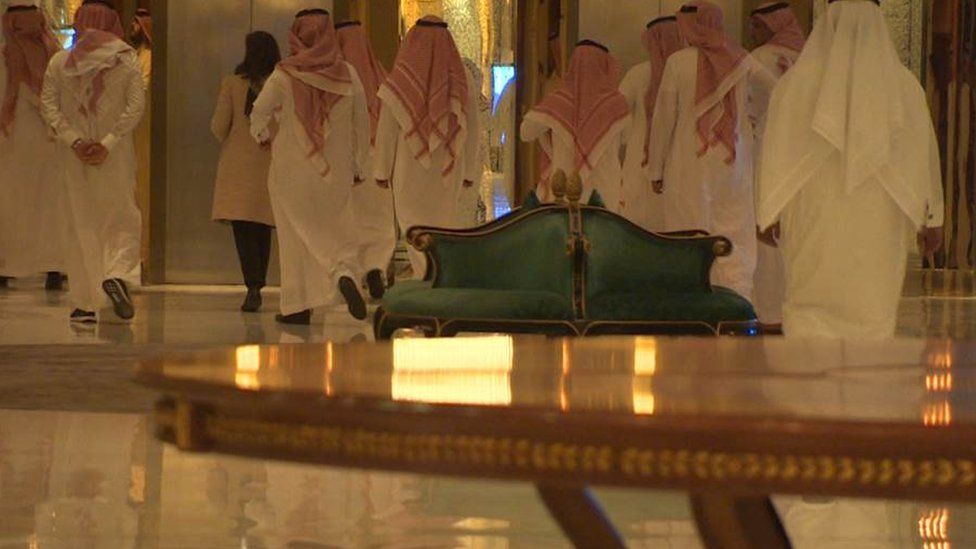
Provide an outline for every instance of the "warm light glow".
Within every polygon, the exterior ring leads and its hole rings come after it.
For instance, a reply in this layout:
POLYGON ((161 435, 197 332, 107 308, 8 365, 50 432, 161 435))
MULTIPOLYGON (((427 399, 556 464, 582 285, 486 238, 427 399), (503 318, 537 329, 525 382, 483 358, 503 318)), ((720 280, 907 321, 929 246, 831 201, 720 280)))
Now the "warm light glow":
POLYGON ((928 404, 923 411, 923 422, 925 426, 939 427, 951 425, 952 419, 952 412, 951 403, 947 401, 939 402, 928 404))
POLYGON ((953 378, 952 373, 947 372, 945 373, 927 374, 925 380, 926 390, 929 392, 952 392, 953 378))
POLYGON ((929 365, 931 368, 950 369, 953 367, 953 353, 949 350, 939 352, 935 352, 929 355, 929 365))
POLYGON ((453 527, 464 530, 475 531, 502 530, 508 529, 511 525, 509 521, 483 518, 465 518, 454 523, 453 527))
POLYGON ((261 366, 261 350, 260 346, 254 345, 248 346, 241 346, 236 349, 236 360, 235 383, 238 388, 245 390, 256 390, 260 388, 260 383, 257 376, 261 366))
POLYGON ((329 342, 326 346, 325 363, 325 391, 327 396, 332 396, 333 390, 331 383, 331 377, 334 367, 334 352, 333 343, 329 342))
POLYGON ((657 362, 657 341, 655 338, 643 337, 635 338, 634 357, 634 374, 637 376, 651 376, 655 374, 657 362))
POLYGON ((632 401, 634 413, 642 415, 653 415, 655 411, 655 398, 653 392, 651 379, 656 372, 658 351, 657 346, 657 339, 649 337, 639 337, 634 340, 634 376, 632 384, 632 401))
POLYGON ((640 380, 635 379, 633 389, 633 409, 636 414, 643 415, 653 415, 655 412, 655 398, 651 387, 649 383, 646 384, 640 383, 640 380))
POLYGON ((512 338, 507 336, 491 336, 444 339, 398 339, 393 341, 394 373, 392 381, 392 395, 394 400, 451 404, 507 405, 512 401, 510 375, 513 368, 514 346, 512 338))
POLYGON ((923 549, 949 549, 951 545, 949 537, 949 526, 950 512, 948 508, 924 510, 918 521, 918 529, 919 535, 923 543, 923 549))

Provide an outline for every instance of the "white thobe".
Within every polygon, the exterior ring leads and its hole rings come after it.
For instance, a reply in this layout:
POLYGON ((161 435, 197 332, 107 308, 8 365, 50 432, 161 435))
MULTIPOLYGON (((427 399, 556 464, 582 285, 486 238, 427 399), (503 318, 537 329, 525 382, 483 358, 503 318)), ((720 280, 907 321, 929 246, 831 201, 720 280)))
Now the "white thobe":
MULTIPOLYGON (((754 303, 760 322, 769 325, 782 324, 782 309, 785 290, 784 269, 782 254, 778 249, 759 241, 757 249, 757 264, 755 278, 754 303)), ((799 56, 799 52, 777 45, 763 45, 751 52, 755 60, 767 69, 778 80, 785 72, 780 59, 786 59, 791 67, 799 56)), ((757 167, 761 154, 761 144, 763 129, 759 120, 754 120, 757 142, 757 167)))
POLYGON ((699 53, 697 48, 687 48, 672 55, 667 62, 656 106, 651 136, 651 151, 648 177, 652 180, 664 180, 665 225, 666 231, 703 230, 729 238, 734 248, 731 256, 718 259, 712 273, 712 283, 730 288, 748 299, 752 299, 757 250, 753 160, 754 136, 749 112, 761 112, 775 83, 771 75, 749 56, 741 62, 746 64, 744 74, 733 89, 738 107, 738 137, 735 163, 727 164, 729 152, 723 145, 712 146, 702 157, 697 153, 701 148, 695 105, 699 53))
POLYGON ((652 71, 651 61, 646 61, 633 67, 626 75, 621 83, 620 90, 627 100, 633 114, 633 122, 626 138, 626 152, 623 165, 623 205, 621 213, 631 221, 650 231, 661 232, 666 230, 664 220, 664 197, 653 192, 652 182, 644 165, 646 139, 648 130, 648 118, 645 100, 651 81, 652 71))
MULTIPOLYGON (((521 127, 521 139, 526 142, 537 141, 551 160, 550 173, 562 170, 567 175, 578 171, 583 185, 582 202, 588 202, 594 191, 598 193, 606 208, 616 213, 621 212, 623 170, 619 152, 631 122, 630 116, 623 117, 613 125, 591 151, 588 160, 588 166, 578 167, 578 154, 574 139, 566 129, 552 118, 537 111, 531 111, 524 117, 521 127)), ((540 200, 548 201, 553 197, 537 189, 540 200)))
POLYGON ((388 188, 380 188, 371 176, 372 170, 368 167, 364 173, 367 179, 352 190, 352 208, 356 233, 358 242, 358 263, 361 275, 374 270, 379 270, 385 273, 393 256, 397 240, 392 191, 388 188))
POLYGON ((61 144, 58 167, 64 190, 64 234, 62 242, 70 285, 70 299, 76 308, 95 311, 108 303, 100 285, 107 279, 120 278, 133 288, 141 283, 141 215, 136 202, 136 162, 132 133, 142 118, 145 106, 145 92, 140 64, 134 51, 121 53, 121 62, 104 72, 104 90, 94 117, 81 114, 82 105, 90 93, 91 79, 68 76, 64 71, 69 52, 60 52, 52 58, 46 73, 42 95, 42 114, 61 144), (77 139, 98 141, 110 151, 107 159, 101 166, 88 166, 81 162, 70 148, 77 139))
MULTIPOLYGON (((469 95, 466 106, 467 130, 463 143, 458 143, 456 163, 453 170, 446 175, 442 175, 444 167, 448 165, 448 154, 443 146, 438 148, 432 153, 427 167, 414 157, 405 137, 413 128, 402 128, 384 100, 377 133, 373 160, 374 176, 377 180, 392 181, 397 221, 404 234, 413 226, 430 226, 442 228, 460 228, 458 207, 464 181, 479 182, 482 174, 482 165, 478 155, 480 136, 478 102, 479 90, 468 74, 469 95)), ((411 248, 408 253, 415 278, 422 279, 426 273, 426 259, 423 253, 411 248)))
MULTIPOLYGON (((14 120, 8 137, 0 131, 0 276, 19 277, 41 272, 62 270, 64 266, 61 244, 63 215, 61 211, 63 194, 57 175, 56 164, 51 160, 56 157, 57 144, 50 136, 39 110, 39 98, 25 85, 20 86, 14 120)), ((8 84, 7 67, 3 59, 4 46, 0 46, 0 99, 4 96, 8 84)))
MULTIPOLYGON (((787 205, 780 216, 782 231, 780 245, 786 269, 786 297, 783 309, 783 329, 789 336, 864 339, 883 339, 895 335, 898 307, 907 267, 907 258, 914 245, 915 225, 899 206, 877 178, 848 192, 845 186, 844 165, 839 154, 826 163, 812 180, 817 183, 806 184, 787 205)), ((938 146, 934 139, 929 156, 932 162, 931 172, 930 227, 942 226, 941 181, 938 146)))
POLYGON ((370 139, 369 118, 363 87, 353 67, 348 65, 353 82, 353 95, 340 98, 332 108, 321 156, 309 157, 310 143, 303 125, 296 115, 291 76, 278 69, 269 78, 256 101, 251 116, 252 134, 260 143, 272 138, 272 122, 277 121, 280 129, 274 139, 269 177, 269 194, 276 224, 281 266, 281 313, 288 315, 341 302, 337 286, 340 277, 353 276, 357 267, 356 256, 357 246, 350 201, 355 178, 364 174, 370 139))

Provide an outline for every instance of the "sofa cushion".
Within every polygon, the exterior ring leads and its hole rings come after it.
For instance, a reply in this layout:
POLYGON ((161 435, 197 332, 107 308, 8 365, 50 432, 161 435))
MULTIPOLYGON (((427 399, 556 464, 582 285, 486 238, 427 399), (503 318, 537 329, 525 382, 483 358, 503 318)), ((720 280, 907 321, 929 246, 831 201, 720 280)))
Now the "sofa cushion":
POLYGON ((698 238, 669 238, 651 234, 622 218, 606 210, 587 209, 583 213, 583 227, 591 246, 586 258, 586 294, 588 299, 614 292, 643 293, 649 289, 662 293, 706 293, 709 289, 709 275, 713 257, 711 240, 698 238))
POLYGON ((557 293, 541 291, 495 290, 448 288, 432 288, 434 289, 395 292, 387 295, 384 301, 384 308, 387 313, 409 316, 432 317, 443 319, 567 320, 573 319, 573 309, 570 301, 557 293))
POLYGON ((713 293, 666 293, 658 291, 634 292, 604 292, 587 301, 587 317, 592 320, 641 321, 702 321, 712 324, 723 322, 751 321, 756 319, 756 313, 750 302, 735 292, 727 288, 715 287, 713 293))
POLYGON ((569 232, 569 219, 565 210, 551 209, 538 209, 511 219, 508 224, 503 224, 481 234, 435 234, 432 252, 437 265, 434 287, 441 289, 445 288, 543 292, 551 291, 568 297, 572 295, 573 268, 572 259, 566 252, 569 232))
POLYGON ((384 295, 384 301, 387 301, 391 299, 397 299, 398 297, 411 292, 423 290, 430 290, 432 287, 432 281, 428 280, 412 280, 398 280, 394 285, 387 289, 384 295))

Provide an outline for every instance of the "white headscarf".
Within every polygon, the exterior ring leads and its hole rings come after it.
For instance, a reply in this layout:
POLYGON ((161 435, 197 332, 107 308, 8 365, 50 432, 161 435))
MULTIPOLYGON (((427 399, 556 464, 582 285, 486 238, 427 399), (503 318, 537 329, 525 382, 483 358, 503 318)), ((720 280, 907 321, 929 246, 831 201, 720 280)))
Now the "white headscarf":
POLYGON ((818 184, 813 179, 825 162, 840 156, 845 168, 845 187, 849 193, 868 181, 878 180, 902 209, 919 227, 925 223, 926 207, 942 199, 932 197, 933 177, 941 181, 938 149, 924 92, 914 75, 903 66, 896 52, 882 10, 870 0, 843 0, 833 2, 824 16, 819 19, 796 65, 780 82, 772 97, 765 135, 758 190, 758 222, 764 228, 774 224, 783 209, 805 184, 818 184))

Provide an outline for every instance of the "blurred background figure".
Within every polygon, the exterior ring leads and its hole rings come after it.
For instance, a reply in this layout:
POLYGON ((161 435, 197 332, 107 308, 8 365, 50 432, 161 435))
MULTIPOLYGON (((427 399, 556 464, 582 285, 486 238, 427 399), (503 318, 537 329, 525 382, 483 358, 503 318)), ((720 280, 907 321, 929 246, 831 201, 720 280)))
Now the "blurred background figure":
POLYGON ((720 6, 706 1, 694 1, 683 6, 677 16, 679 31, 690 47, 672 54, 666 64, 652 122, 649 170, 656 192, 664 194, 666 231, 701 230, 728 237, 733 243, 732 256, 718 259, 712 271, 712 284, 732 289, 747 299, 752 300, 757 250, 754 192, 754 132, 749 114, 752 109, 762 110, 776 82, 723 27, 724 16, 720 6))
POLYGON ((132 134, 144 113, 145 89, 136 51, 123 40, 124 34, 118 14, 105 0, 86 0, 75 15, 76 44, 70 52, 60 52, 52 58, 45 77, 41 100, 43 116, 60 143, 59 167, 66 194, 64 248, 70 281, 70 298, 75 310, 71 315, 72 321, 85 323, 96 322, 96 313, 107 295, 118 318, 129 321, 135 314, 128 287, 140 284, 140 257, 141 217, 135 200, 136 162, 132 134))
MULTIPOLYGON (((750 14, 750 32, 753 43, 757 45, 751 54, 761 64, 778 80, 793 66, 803 49, 806 37, 790 5, 785 2, 770 2, 760 6, 750 14)), ((782 256, 777 247, 778 235, 772 232, 759 235, 754 302, 760 320, 763 324, 766 333, 782 332, 782 311, 784 292, 784 269, 782 256)), ((766 115, 762 112, 760 117, 755 120, 756 130, 757 158, 761 156, 761 145, 764 129, 761 124, 766 115)))
POLYGON ((369 115, 363 88, 354 68, 343 60, 331 16, 326 10, 312 9, 299 12, 294 21, 290 38, 291 55, 279 64, 255 102, 251 119, 251 134, 257 141, 272 148, 269 189, 277 230, 282 278, 281 313, 276 318, 280 324, 309 325, 313 308, 335 305, 345 300, 350 316, 363 321, 369 312, 353 275, 356 268, 356 246, 350 202, 353 185, 364 180, 370 140, 369 115), (277 119, 282 130, 275 137, 272 125, 277 119))
POLYGON ((42 272, 48 272, 46 284, 47 290, 60 290, 64 280, 59 271, 65 266, 61 247, 61 192, 52 160, 55 156, 56 148, 40 115, 39 100, 45 71, 52 56, 61 49, 43 12, 38 7, 35 0, 11 0, 2 18, 2 42, 0 46, 0 169, 0 287, 6 287, 11 277, 27 276, 42 272))
POLYGON ((268 177, 271 158, 270 149, 259 145, 250 135, 250 116, 256 99, 281 58, 279 47, 273 36, 267 32, 257 31, 247 35, 245 42, 245 57, 232 75, 224 78, 210 128, 222 145, 214 191, 212 220, 231 224, 247 294, 241 309, 245 312, 257 312, 262 304, 261 290, 265 287, 271 251, 271 239, 274 222, 268 189, 268 177))
POLYGON ((633 67, 624 78, 619 89, 627 100, 633 116, 633 122, 627 142, 623 176, 623 216, 647 230, 661 232, 665 230, 664 218, 666 214, 663 197, 653 192, 647 168, 650 155, 650 133, 657 99, 667 60, 672 54, 687 46, 681 37, 675 16, 659 17, 648 23, 640 39, 648 55, 648 60, 633 67))
MULTIPOLYGON (((409 31, 402 44, 392 71, 379 92, 382 108, 375 144, 374 175, 379 184, 389 184, 392 179, 398 223, 404 233, 414 226, 457 227, 458 203, 463 189, 469 189, 482 179, 482 165, 478 157, 480 138, 478 97, 480 93, 464 65, 447 23, 435 16, 425 16, 409 31)), ((414 277, 422 280, 427 270, 426 258, 422 252, 410 248, 409 255, 414 277)))
MULTIPOLYGON (((360 269, 372 298, 379 299, 383 297, 386 285, 386 273, 394 253, 397 239, 392 192, 388 187, 378 186, 372 176, 372 160, 370 156, 365 173, 366 181, 357 184, 352 193, 352 208, 355 221, 360 269)), ((339 46, 346 61, 354 67, 363 85, 370 117, 370 143, 374 143, 380 115, 381 105, 377 93, 387 74, 375 55, 360 22, 350 21, 336 26, 339 46)))
POLYGON ((630 110, 626 99, 618 90, 621 74, 621 66, 605 46, 585 39, 577 45, 571 57, 569 67, 559 87, 548 95, 525 116, 522 123, 522 140, 538 142, 542 152, 544 171, 536 195, 541 202, 551 202, 553 198, 548 178, 558 170, 568 174, 579 173, 583 184, 582 202, 592 202, 594 194, 609 210, 620 213, 622 197, 621 189, 622 169, 619 153, 625 135, 631 124, 630 110))

